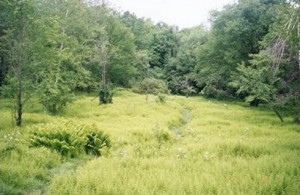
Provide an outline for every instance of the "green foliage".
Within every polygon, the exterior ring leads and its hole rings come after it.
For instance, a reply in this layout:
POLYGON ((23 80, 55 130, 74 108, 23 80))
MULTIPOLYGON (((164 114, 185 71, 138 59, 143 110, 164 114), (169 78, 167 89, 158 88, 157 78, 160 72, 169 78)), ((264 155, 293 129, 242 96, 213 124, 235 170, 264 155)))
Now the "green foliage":
POLYGON ((52 132, 42 132, 36 131, 32 133, 32 136, 30 141, 32 147, 45 147, 58 152, 61 156, 73 158, 77 156, 79 156, 77 155, 83 151, 77 150, 82 148, 83 146, 83 141, 78 140, 78 139, 74 140, 70 137, 72 136, 79 137, 78 135, 71 135, 70 133, 62 131, 52 132))
POLYGON ((156 29, 156 28, 152 21, 148 19, 143 18, 139 18, 135 15, 134 14, 127 11, 122 14, 121 19, 125 25, 129 28, 134 35, 135 40, 135 44, 138 50, 148 50, 150 45, 151 40, 153 33, 155 33, 156 29))
MULTIPOLYGON (((299 122, 300 77, 299 66, 299 0, 242 0, 219 11, 212 12, 212 27, 208 32, 203 27, 181 30, 160 22, 156 27, 149 19, 140 19, 129 13, 122 14, 106 5, 104 1, 64 0, 0 0, 0 82, 1 92, 4 97, 19 97, 18 102, 21 111, 28 98, 36 95, 49 112, 58 113, 69 104, 68 109, 61 115, 73 119, 77 123, 48 123, 59 120, 56 116, 50 116, 42 112, 34 98, 24 114, 28 128, 16 133, 10 124, 12 99, 1 100, 0 153, 0 194, 183 194, 300 194, 299 183, 299 126, 291 123, 294 119, 299 122), (114 99, 115 105, 96 107, 90 96, 72 102, 74 89, 98 88, 101 82, 125 87, 136 85, 135 91, 147 94, 147 105, 142 96, 125 91, 118 92, 114 99), (284 122, 279 124, 275 114, 264 108, 249 109, 242 103, 220 102, 193 97, 188 99, 178 96, 168 96, 168 103, 162 106, 156 103, 156 97, 148 94, 158 94, 157 102, 164 101, 169 88, 172 93, 189 95, 201 93, 209 97, 226 99, 230 96, 242 98, 254 105, 267 101, 277 108, 288 107, 284 122), (86 124, 94 123, 108 130, 117 143, 107 158, 95 159, 70 172, 70 158, 63 166, 58 156, 73 157, 84 162, 84 153, 100 156, 111 145, 109 137, 93 127, 83 125, 79 122, 86 124), (27 135, 31 138, 32 147, 28 148, 27 135), (180 139, 172 140, 173 133, 180 139), (295 113, 296 117, 289 117, 289 113, 295 113), (99 73, 105 73, 105 80, 99 73), (152 129, 155 123, 161 125, 152 129), (29 126, 35 123, 41 123, 36 126, 29 126), (50 185, 47 192, 44 187, 50 185)), ((112 102, 113 90, 104 88, 99 95, 103 103, 112 102)))
MULTIPOLYGON (((209 87, 208 91, 210 96, 219 97, 222 90, 225 96, 235 96, 234 91, 229 84, 231 80, 232 72, 235 72, 239 66, 236 65, 245 62, 245 66, 248 66, 250 58, 249 54, 258 54, 260 50, 260 42, 268 32, 269 26, 273 23, 272 19, 276 18, 276 14, 273 10, 273 7, 268 3, 261 1, 239 1, 239 3, 227 6, 221 11, 212 12, 212 29, 208 41, 199 50, 197 69, 198 75, 198 85, 209 87)), ((276 4, 278 2, 272 2, 272 3, 276 4)))
POLYGON ((220 90, 219 86, 218 86, 214 84, 209 84, 205 86, 201 92, 201 94, 202 94, 207 97, 210 98, 223 99, 227 99, 225 98, 229 96, 228 95, 227 91, 222 88, 220 90))
POLYGON ((157 95, 160 93, 167 94, 169 93, 168 88, 166 84, 163 80, 152 78, 145 78, 141 83, 137 83, 135 87, 133 88, 134 92, 146 94, 152 94, 157 95))
POLYGON ((58 154, 53 153, 48 150, 44 148, 34 149, 28 148, 28 144, 26 136, 15 129, 10 129, 10 133, 1 134, 0 139, 0 156, 1 160, 0 173, 0 193, 7 194, 21 194, 28 193, 26 194, 35 193, 42 193, 46 184, 50 181, 52 176, 51 169, 59 165, 60 163, 58 154))
POLYGON ((109 104, 113 103, 113 96, 115 91, 112 85, 106 85, 104 86, 102 85, 99 92, 99 100, 100 104, 109 104))
POLYGON ((26 128, 19 129, 20 135, 16 130, 11 128, 10 121, 9 104, 12 100, 0 99, 0 111, 1 119, 0 144, 0 193, 5 194, 142 194, 198 194, 199 192, 207 194, 299 194, 299 153, 300 149, 299 134, 299 126, 292 123, 293 117, 285 116, 284 123, 279 122, 275 114, 264 106, 254 109, 248 108, 244 102, 237 103, 233 102, 208 100, 200 97, 194 97, 168 96, 168 103, 163 106, 156 104, 154 95, 149 95, 149 101, 145 103, 145 96, 133 93, 128 90, 117 91, 114 100, 115 104, 99 108, 93 94, 81 95, 79 99, 70 104, 68 109, 61 115, 74 123, 60 122, 60 117, 45 115, 42 109, 37 110, 33 113, 24 112, 26 128), (103 158, 94 158, 94 151, 90 151, 90 155, 85 155, 84 147, 80 151, 84 154, 72 159, 62 158, 56 150, 52 151, 44 147, 29 147, 29 140, 35 130, 47 132, 69 132, 70 136, 76 135, 80 128, 86 129, 91 137, 95 137, 96 127, 91 127, 89 123, 107 130, 113 143, 112 148, 103 147, 100 151, 103 158), (9 142, 10 138, 8 134, 13 135, 13 141, 9 142), (107 150, 110 155, 104 155, 107 150), (8 136, 4 142, 4 135, 8 136), (14 149, 9 149, 12 144, 14 149))
POLYGON ((196 93, 196 91, 194 87, 192 86, 186 86, 183 90, 182 88, 182 93, 187 97, 191 96, 191 95, 196 93))
POLYGON ((38 92, 39 96, 39 99, 42 105, 51 113, 56 114, 60 112, 64 109, 66 105, 74 100, 74 94, 72 93, 70 88, 63 83, 63 81, 57 82, 49 80, 45 80, 40 84, 38 92))
POLYGON ((69 122, 65 123, 57 124, 49 124, 36 126, 32 131, 31 136, 30 143, 32 147, 45 147, 58 152, 61 156, 66 157, 73 158, 77 157, 84 152, 87 154, 92 154, 97 156, 101 156, 101 149, 105 147, 111 147, 109 137, 101 132, 96 130, 92 127, 80 125, 76 125, 69 122))
POLYGON ((276 91, 272 106, 280 108, 284 107, 289 109, 292 114, 297 118, 298 111, 300 110, 300 92, 299 88, 300 84, 300 75, 299 66, 300 62, 299 55, 299 17, 299 1, 288 1, 287 3, 283 3, 279 6, 273 8, 276 15, 272 24, 269 32, 262 41, 262 49, 266 50, 270 53, 272 61, 272 67, 271 71, 279 77, 280 79, 278 83, 276 83, 276 91))
POLYGON ((269 155, 270 153, 270 151, 265 150, 267 149, 256 147, 250 147, 241 143, 237 143, 239 144, 225 145, 220 146, 219 156, 220 155, 221 156, 225 155, 229 155, 241 157, 252 158, 258 158, 264 155, 269 155))
MULTIPOLYGON (((38 95, 40 101, 50 113, 58 113, 73 101, 73 91, 78 90, 93 90, 98 88, 101 83, 111 83, 116 86, 129 87, 134 86, 134 91, 147 94, 168 93, 179 94, 188 96, 201 93, 208 97, 225 99, 232 96, 246 99, 251 102, 271 102, 278 107, 297 105, 293 99, 299 99, 298 42, 298 31, 299 15, 297 6, 292 6, 290 2, 279 0, 268 0, 240 1, 229 6, 225 6, 223 10, 211 12, 212 29, 207 30, 202 26, 180 30, 176 27, 161 22, 156 25, 149 19, 140 18, 128 12, 121 13, 99 0, 91 2, 79 0, 57 1, 46 0, 42 1, 26 0, 21 2, 4 0, 0 2, 0 70, 0 80, 1 94, 6 97, 19 97, 16 105, 21 115, 22 105, 33 95, 38 95), (262 57, 253 57, 253 55, 262 55, 263 50, 270 51, 272 67, 270 71, 266 65, 258 65, 252 60, 257 60, 264 64, 262 57), (273 82, 268 71, 273 73, 280 80, 273 82), (251 80, 259 80, 254 87, 247 82, 251 80), (276 50, 279 46, 284 48, 283 52, 276 50), (248 81, 240 82, 245 75, 248 81), (278 53, 283 55, 278 59, 278 53)), ((110 90, 104 89, 103 102, 111 102, 111 95, 110 90)), ((297 5, 296 1, 291 2, 297 5)))
POLYGON ((107 148, 111 147, 110 139, 108 135, 106 135, 102 132, 98 132, 92 131, 94 132, 87 132, 86 134, 87 140, 88 141, 84 143, 84 147, 85 153, 90 154, 92 154, 96 156, 101 156, 101 149, 103 148, 107 148))
POLYGON ((111 56, 110 55, 108 71, 110 81, 114 84, 120 86, 126 87, 130 87, 130 81, 135 77, 136 73, 136 69, 135 65, 136 63, 135 52, 134 37, 130 30, 118 19, 120 18, 113 17, 110 23, 106 24, 107 33, 109 37, 110 43, 110 48, 109 48, 111 56))
POLYGON ((186 108, 184 108, 179 119, 173 120, 168 122, 168 127, 171 131, 177 135, 177 137, 181 137, 185 135, 186 132, 184 131, 186 127, 191 120, 191 118, 190 109, 186 108))
POLYGON ((171 57, 175 57, 177 53, 179 42, 177 35, 177 29, 164 23, 159 23, 158 26, 158 30, 155 34, 154 32, 152 39, 150 43, 150 63, 151 67, 157 67, 163 69, 166 64, 168 64, 169 61, 171 57))
POLYGON ((22 140, 20 132, 15 132, 17 133, 13 133, 5 134, 3 140, 5 146, 3 147, 1 152, 4 154, 7 153, 9 153, 14 150, 19 151, 19 150, 18 146, 19 148, 20 143, 24 142, 24 140, 22 140))
POLYGON ((299 113, 297 114, 296 114, 295 118, 294 116, 294 121, 299 124, 300 124, 300 113, 299 113))
POLYGON ((154 134, 154 136, 158 142, 160 144, 168 142, 172 139, 170 132, 167 131, 160 128, 160 127, 157 123, 156 126, 152 129, 154 134))
POLYGON ((262 54, 258 55, 254 55, 252 60, 250 61, 251 65, 247 66, 243 63, 238 65, 237 71, 239 72, 234 74, 232 78, 234 81, 230 83, 233 87, 237 88, 237 93, 238 95, 242 94, 246 96, 246 101, 256 106, 260 103, 266 103, 270 102, 275 91, 275 84, 278 79, 272 73, 270 67, 270 60, 268 56, 262 54))
POLYGON ((48 194, 171 194, 242 194, 299 194, 298 177, 300 173, 299 164, 299 140, 298 125, 292 124, 292 117, 287 117, 284 123, 280 123, 273 112, 263 107, 256 109, 249 109, 244 102, 236 103, 232 102, 207 100, 199 97, 168 96, 168 104, 162 106, 155 104, 155 96, 149 96, 149 100, 146 104, 144 95, 135 94, 128 91, 120 91, 114 99, 115 104, 100 110, 96 106, 90 104, 91 96, 82 99, 75 102, 67 113, 65 117, 74 117, 78 120, 87 122, 92 121, 108 130, 114 139, 114 146, 107 157, 90 161, 76 170, 54 176, 49 186, 48 194), (178 136, 168 129, 171 125, 182 128, 183 136, 178 136))
POLYGON ((164 94, 159 93, 157 96, 156 101, 158 103, 165 104, 167 99, 166 95, 164 94))
POLYGON ((134 37, 130 30, 123 24, 116 12, 105 6, 94 6, 86 9, 90 11, 84 13, 88 14, 84 18, 84 19, 88 25, 88 30, 89 37, 84 42, 88 51, 85 60, 86 60, 87 68, 90 72, 93 80, 99 83, 101 77, 99 73, 105 74, 106 81, 101 82, 109 82, 115 85, 125 87, 129 87, 136 74, 136 70, 135 63, 136 65, 135 52, 134 37), (96 18, 91 22, 90 18, 96 18))
POLYGON ((207 40, 207 33, 202 26, 198 26, 190 29, 185 29, 179 32, 179 43, 178 53, 174 57, 169 60, 168 64, 166 64, 164 71, 165 78, 167 82, 169 88, 172 93, 177 94, 181 94, 189 96, 193 93, 198 93, 202 88, 197 85, 197 81, 196 66, 198 62, 197 53, 202 46, 207 40))

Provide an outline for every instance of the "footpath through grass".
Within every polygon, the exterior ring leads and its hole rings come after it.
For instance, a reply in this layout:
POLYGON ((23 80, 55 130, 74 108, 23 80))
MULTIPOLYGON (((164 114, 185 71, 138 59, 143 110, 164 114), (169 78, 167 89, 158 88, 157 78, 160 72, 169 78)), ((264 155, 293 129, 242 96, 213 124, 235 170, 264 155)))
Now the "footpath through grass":
POLYGON ((68 107, 66 111, 58 117, 51 116, 43 112, 41 107, 31 105, 24 117, 26 127, 21 129, 11 129, 11 113, 8 108, 9 100, 1 100, 0 149, 1 162, 0 167, 0 193, 9 194, 115 194, 233 194, 300 194, 300 126, 292 123, 292 119, 285 117, 285 122, 281 123, 273 112, 263 108, 255 109, 239 104, 211 101, 197 97, 188 98, 169 95, 165 104, 156 103, 156 96, 150 96, 148 102, 144 96, 125 91, 117 92, 113 105, 98 106, 97 98, 87 96, 83 96, 68 107), (110 136, 112 148, 104 153, 101 158, 83 157, 71 160, 62 159, 58 154, 45 148, 28 148, 28 134, 35 124, 40 123, 56 122, 62 119, 77 123, 92 124, 110 136))

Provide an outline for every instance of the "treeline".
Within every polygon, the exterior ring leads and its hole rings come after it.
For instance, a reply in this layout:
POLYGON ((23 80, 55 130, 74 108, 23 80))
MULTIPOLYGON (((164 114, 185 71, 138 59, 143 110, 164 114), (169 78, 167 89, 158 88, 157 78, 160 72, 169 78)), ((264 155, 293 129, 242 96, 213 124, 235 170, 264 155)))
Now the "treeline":
POLYGON ((115 10, 105 3, 99 0, 0 0, 0 91, 2 96, 16 98, 16 122, 19 127, 22 122, 22 107, 31 96, 37 97, 42 105, 51 113, 57 113, 73 100, 75 91, 99 91, 99 99, 101 103, 112 103, 113 87, 117 86, 131 88, 136 92, 148 94, 171 93, 189 96, 195 94, 201 94, 211 98, 237 98, 244 99, 253 106, 257 106, 262 103, 267 103, 280 116, 277 109, 282 107, 291 108, 291 112, 300 120, 299 112, 300 108, 300 67, 299 50, 300 46, 299 1, 271 0, 241 0, 236 4, 226 6, 222 11, 211 11, 211 28, 208 30, 202 26, 181 30, 177 27, 162 23, 154 24, 151 20, 137 17, 129 12, 121 13, 115 10))

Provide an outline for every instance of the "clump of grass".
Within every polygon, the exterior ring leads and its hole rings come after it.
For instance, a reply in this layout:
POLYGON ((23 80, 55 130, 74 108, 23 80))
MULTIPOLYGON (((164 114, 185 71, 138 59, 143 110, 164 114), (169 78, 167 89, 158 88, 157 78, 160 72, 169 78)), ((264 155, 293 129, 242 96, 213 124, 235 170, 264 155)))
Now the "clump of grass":
POLYGON ((165 94, 158 93, 160 94, 157 95, 156 102, 158 103, 165 104, 167 100, 167 98, 165 94))
POLYGON ((160 128, 160 127, 157 123, 153 129, 154 136, 158 142, 160 144, 168 142, 172 139, 171 136, 170 132, 167 131, 160 128))

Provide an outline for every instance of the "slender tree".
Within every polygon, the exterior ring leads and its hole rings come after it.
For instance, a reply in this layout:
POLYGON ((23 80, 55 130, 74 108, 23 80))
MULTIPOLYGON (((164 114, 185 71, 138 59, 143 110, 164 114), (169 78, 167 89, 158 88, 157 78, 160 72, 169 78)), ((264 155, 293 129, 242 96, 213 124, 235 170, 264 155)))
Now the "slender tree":
POLYGON ((6 3, 6 9, 4 12, 7 18, 6 29, 5 33, 2 38, 2 42, 7 46, 9 59, 8 60, 9 66, 9 70, 12 75, 11 79, 9 81, 10 85, 13 85, 16 101, 15 108, 16 112, 15 116, 16 120, 16 126, 22 126, 23 105, 25 100, 24 96, 25 90, 26 77, 28 78, 27 72, 29 74, 28 67, 32 60, 30 57, 30 50, 32 43, 31 37, 33 24, 34 4, 34 0, 28 0, 20 1, 14 0, 12 1, 3 1, 2 5, 6 3))

